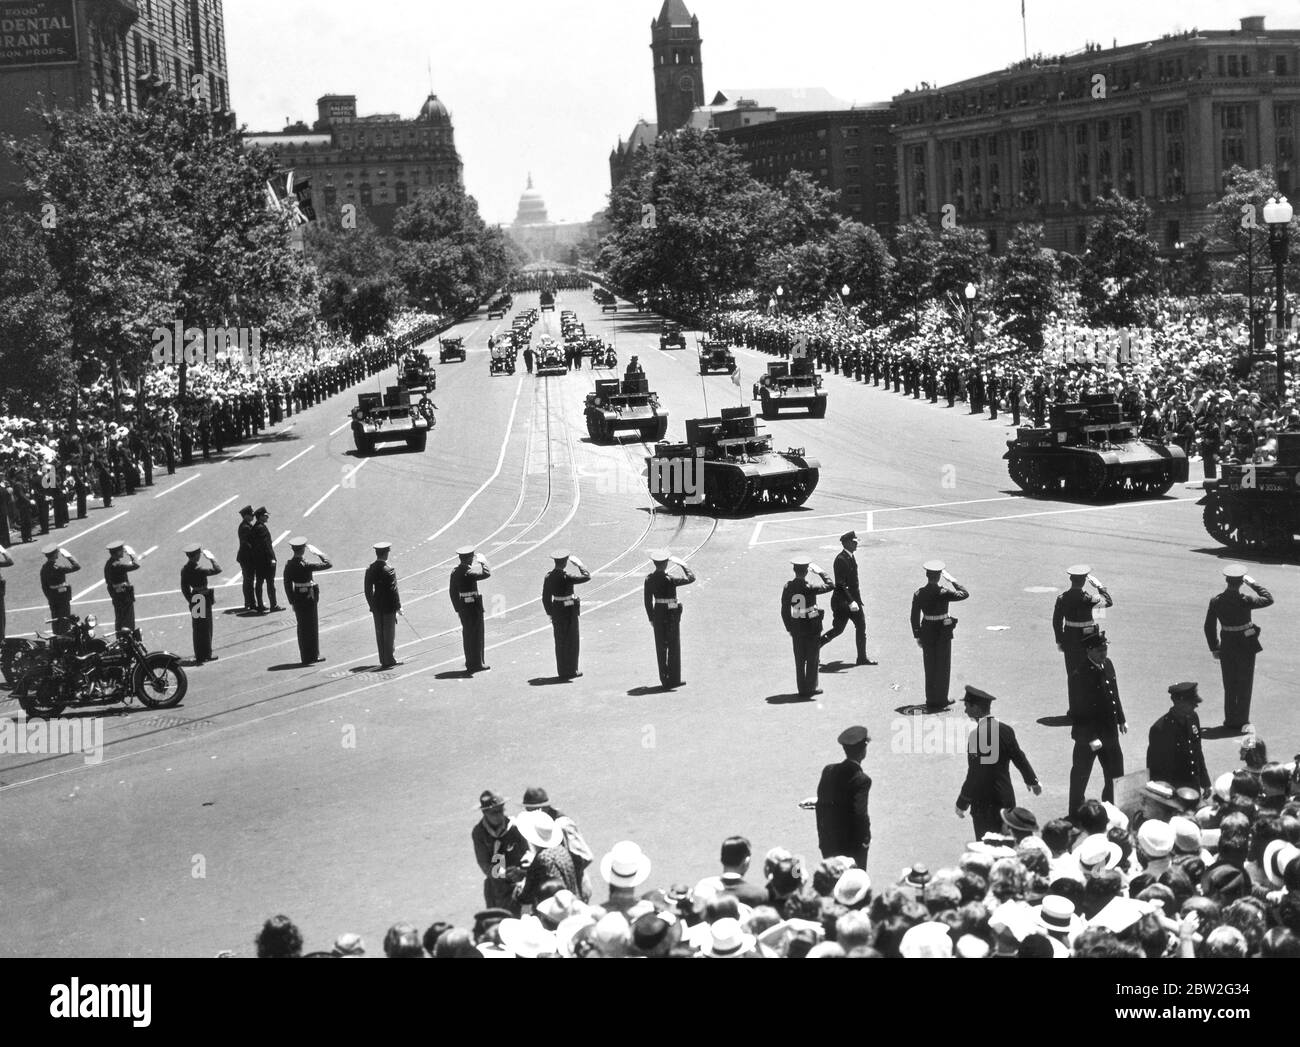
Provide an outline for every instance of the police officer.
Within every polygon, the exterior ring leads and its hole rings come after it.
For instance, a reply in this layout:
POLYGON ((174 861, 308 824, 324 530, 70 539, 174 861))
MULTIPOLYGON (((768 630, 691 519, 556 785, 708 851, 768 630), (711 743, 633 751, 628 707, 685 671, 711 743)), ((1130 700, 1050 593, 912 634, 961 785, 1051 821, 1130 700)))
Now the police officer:
POLYGON ((40 583, 49 606, 51 618, 54 624, 54 633, 66 633, 68 623, 62 620, 71 617, 71 587, 67 580, 67 576, 80 570, 80 565, 72 555, 55 543, 42 549, 46 559, 40 570, 40 583), (59 563, 60 556, 67 561, 67 567, 59 563))
POLYGON ((395 570, 388 562, 392 544, 388 542, 378 542, 373 547, 377 559, 367 568, 364 578, 364 595, 374 621, 377 649, 381 668, 388 669, 398 664, 395 655, 395 629, 396 617, 402 611, 395 570))
POLYGON ((312 550, 318 559, 319 563, 308 563, 304 557, 308 541, 302 537, 296 537, 289 540, 293 555, 284 568, 282 580, 287 599, 295 614, 297 629, 297 638, 302 664, 307 666, 324 660, 319 651, 318 605, 319 601, 319 587, 314 581, 314 572, 333 569, 331 562, 316 550, 312 550))
POLYGON ((820 638, 822 648, 843 633, 848 622, 852 621, 855 628, 857 656, 857 666, 870 666, 878 664, 867 656, 865 642, 865 616, 855 553, 859 544, 856 532, 851 531, 841 536, 842 551, 837 555, 833 564, 835 587, 831 600, 833 618, 832 627, 820 638))
MULTIPOLYGON (((4 641, 6 634, 5 594, 6 584, 2 574, 0 574, 0 642, 4 641)), ((0 568, 12 567, 15 563, 4 547, 0 544, 0 568)))
POLYGON ((1206 794, 1211 784, 1202 749, 1199 717, 1195 709, 1201 702, 1196 682, 1182 682, 1168 688, 1174 707, 1156 721, 1150 729, 1147 756, 1147 768, 1151 779, 1164 782, 1176 789, 1184 787, 1195 788, 1206 794))
POLYGON ((969 592, 947 573, 944 562, 936 560, 923 564, 928 583, 913 594, 910 617, 913 635, 922 650, 925 679, 926 707, 928 711, 941 711, 955 703, 949 697, 952 637, 957 620, 948 613, 950 603, 969 599, 969 592))
POLYGON ((451 572, 448 591, 452 605, 460 619, 466 670, 469 674, 490 670, 490 666, 485 663, 484 608, 482 596, 478 590, 478 583, 491 577, 491 571, 485 560, 470 545, 456 550, 460 562, 451 572))
POLYGON ((255 579, 256 609, 261 613, 268 613, 263 597, 264 588, 270 600, 270 612, 278 612, 284 609, 277 603, 277 593, 275 585, 275 571, 277 560, 267 522, 269 518, 269 511, 264 507, 259 507, 255 512, 255 522, 250 532, 251 558, 255 579))
POLYGON ((1058 650, 1064 655, 1069 701, 1068 719, 1072 713, 1075 704, 1073 688, 1077 679, 1076 672, 1087 660, 1083 645, 1083 640, 1101 631, 1093 618, 1093 609, 1102 604, 1107 609, 1113 606, 1113 600, 1106 588, 1091 576, 1091 566, 1080 564, 1067 568, 1071 587, 1059 594, 1055 602, 1051 620, 1058 650), (1084 587, 1091 580, 1099 595, 1093 595, 1084 587))
POLYGON ((241 521, 238 527, 238 550, 236 560, 241 569, 244 611, 255 611, 259 609, 255 594, 255 583, 256 571, 254 564, 252 534, 254 527, 254 511, 250 504, 240 510, 241 521))
POLYGON ((977 840, 986 833, 1000 831, 1003 823, 1001 810, 1017 806, 1010 774, 1010 764, 1014 763, 1034 795, 1041 795, 1041 786, 1011 727, 996 720, 990 713, 995 696, 967 684, 964 699, 964 714, 976 724, 968 739, 968 772, 955 806, 957 817, 962 818, 970 811, 977 840))
POLYGON ((1100 761, 1104 782, 1101 799, 1108 802, 1114 802, 1114 780, 1124 775, 1123 758, 1118 736, 1127 732, 1126 720, 1120 698, 1115 669, 1108 655, 1108 641, 1104 632, 1093 632, 1082 641, 1086 661, 1072 674, 1075 679, 1071 700, 1071 734, 1074 744, 1070 782, 1068 815, 1073 816, 1083 803, 1094 760, 1100 761))
POLYGON ((544 612, 550 617, 553 629, 556 660, 556 676, 562 680, 570 680, 584 675, 578 670, 580 642, 579 626, 580 600, 574 593, 574 585, 589 583, 591 575, 582 563, 566 550, 558 549, 552 553, 554 568, 544 576, 541 600, 544 612), (570 573, 567 569, 570 563, 576 573, 570 573))
POLYGON ((117 540, 106 546, 109 556, 104 567, 104 580, 113 605, 115 618, 114 635, 124 629, 131 630, 135 628, 135 591, 128 575, 140 568, 140 563, 134 552, 128 550, 123 541, 117 540))
POLYGON ((811 697, 822 693, 818 686, 820 640, 823 609, 817 606, 817 596, 833 591, 834 586, 830 576, 815 566, 807 556, 798 556, 790 560, 795 576, 786 582, 781 595, 781 616, 785 629, 791 636, 794 656, 797 691, 801 697, 811 697))
POLYGON ((648 556, 655 570, 647 575, 644 584, 644 607, 654 632, 655 652, 661 686, 667 690, 682 685, 680 665, 680 623, 683 611, 676 594, 679 588, 693 583, 697 578, 685 563, 665 549, 649 551, 648 556), (681 575, 669 574, 669 562, 680 568, 681 575))
POLYGON ((853 859, 859 868, 866 870, 871 833, 868 805, 872 781, 862 768, 870 738, 867 727, 855 726, 842 731, 837 740, 844 751, 844 761, 824 766, 817 789, 816 817, 819 846, 822 856, 826 858, 842 855, 853 859))
POLYGON ((1263 649, 1258 638, 1260 629, 1252 620, 1252 609, 1270 607, 1275 602, 1270 593, 1248 576, 1243 565, 1233 565, 1223 569, 1226 585, 1225 590, 1210 599, 1204 624, 1205 636, 1211 652, 1220 663, 1224 692, 1225 726, 1232 731, 1250 733, 1250 712, 1256 655, 1263 649), (1242 592, 1243 583, 1253 589, 1253 594, 1242 592))
POLYGON ((195 664, 199 665, 219 658, 212 653, 213 621, 212 609, 215 603, 215 592, 210 588, 208 579, 221 573, 221 568, 210 552, 206 552, 197 542, 184 548, 187 560, 181 571, 180 582, 181 592, 189 608, 195 664), (201 562, 201 557, 206 557, 209 566, 204 567, 201 562))

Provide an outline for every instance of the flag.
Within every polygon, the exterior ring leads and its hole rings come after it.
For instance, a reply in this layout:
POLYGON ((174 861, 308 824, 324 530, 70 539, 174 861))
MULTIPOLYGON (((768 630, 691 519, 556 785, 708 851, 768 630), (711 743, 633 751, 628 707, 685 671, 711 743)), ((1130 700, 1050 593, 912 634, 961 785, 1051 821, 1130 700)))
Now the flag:
POLYGON ((1025 4, 1025 0, 1021 0, 1021 11, 1022 19, 1026 18, 1025 4))
POLYGON ((739 368, 738 368, 732 372, 731 377, 732 383, 739 388, 742 386, 742 382, 739 368))

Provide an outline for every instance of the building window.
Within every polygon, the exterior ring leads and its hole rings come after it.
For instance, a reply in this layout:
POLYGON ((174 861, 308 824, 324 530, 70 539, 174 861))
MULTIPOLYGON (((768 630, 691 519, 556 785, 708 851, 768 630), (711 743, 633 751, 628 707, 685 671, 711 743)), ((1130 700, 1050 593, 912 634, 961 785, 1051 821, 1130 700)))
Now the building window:
POLYGON ((1082 147, 1086 147, 1088 143, 1088 126, 1085 124, 1081 124, 1076 127, 1076 145, 1082 147))
POLYGON ((1288 68, 1288 56, 1285 54, 1278 54, 1274 56, 1274 71, 1276 76, 1284 77, 1289 75, 1288 68))
POLYGON ((1180 229, 1180 222, 1177 220, 1169 220, 1166 224, 1166 236, 1167 246, 1171 248, 1181 240, 1180 229))
POLYGON ((1164 117, 1164 130, 1167 135, 1182 135, 1184 131, 1184 114, 1182 110, 1178 109, 1165 110, 1164 117))
POLYGON ((1225 131, 1237 131, 1244 130, 1245 124, 1244 106, 1238 105, 1223 105, 1220 110, 1220 127, 1225 131))
POLYGON ((359 188, 361 204, 366 207, 373 206, 373 191, 369 182, 362 182, 359 188))

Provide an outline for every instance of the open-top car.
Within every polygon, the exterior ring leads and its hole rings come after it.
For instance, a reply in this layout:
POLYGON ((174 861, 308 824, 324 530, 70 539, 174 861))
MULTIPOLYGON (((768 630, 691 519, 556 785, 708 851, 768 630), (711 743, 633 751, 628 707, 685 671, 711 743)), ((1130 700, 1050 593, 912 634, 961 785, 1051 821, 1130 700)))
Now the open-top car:
POLYGON ((661 326, 659 344, 660 350, 675 349, 685 349, 687 345, 685 334, 679 324, 666 320, 661 326))
POLYGON ((544 312, 548 311, 555 312, 555 291, 545 290, 540 293, 540 310, 544 312))
POLYGON ((540 339, 537 351, 536 376, 562 375, 567 374, 569 369, 563 348, 550 336, 544 336, 540 339))
POLYGON ((351 426, 357 451, 364 455, 373 454, 379 444, 404 443, 411 450, 424 452, 429 431, 436 423, 433 411, 434 405, 423 395, 417 404, 411 404, 411 393, 398 387, 389 387, 383 395, 376 393, 359 393, 357 406, 351 412, 351 426))
POLYGON ((439 337, 439 353, 440 363, 444 364, 451 360, 466 361, 466 352, 462 337, 451 337, 445 338, 439 337))
POLYGON ((699 353, 700 374, 705 375, 718 372, 730 374, 734 373, 737 368, 734 354, 726 341, 707 340, 702 343, 699 353))
POLYGON ((419 394, 436 388, 436 372, 427 353, 419 350, 412 350, 403 360, 398 372, 398 384, 400 388, 419 394))

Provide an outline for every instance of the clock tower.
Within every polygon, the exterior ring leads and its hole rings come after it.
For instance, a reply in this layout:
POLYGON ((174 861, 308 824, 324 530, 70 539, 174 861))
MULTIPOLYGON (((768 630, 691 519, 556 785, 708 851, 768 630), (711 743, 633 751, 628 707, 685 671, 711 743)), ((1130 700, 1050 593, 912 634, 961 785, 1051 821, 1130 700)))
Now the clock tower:
POLYGON ((683 0, 665 0, 659 16, 651 23, 658 133, 663 134, 678 130, 687 124, 694 109, 704 104, 704 91, 699 20, 688 11, 683 0))

